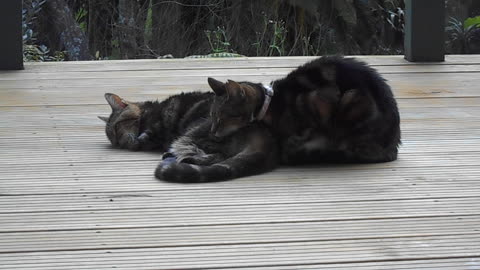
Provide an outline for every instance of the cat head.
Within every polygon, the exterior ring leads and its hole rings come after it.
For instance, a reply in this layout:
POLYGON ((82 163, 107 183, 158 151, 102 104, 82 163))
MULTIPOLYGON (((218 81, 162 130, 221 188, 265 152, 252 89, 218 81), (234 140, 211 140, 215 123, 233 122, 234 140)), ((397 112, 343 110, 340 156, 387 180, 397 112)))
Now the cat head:
POLYGON ((225 137, 246 126, 256 119, 255 118, 259 106, 261 107, 263 100, 264 90, 262 85, 248 82, 237 82, 230 80, 226 83, 221 82, 212 78, 208 78, 208 82, 211 88, 215 93, 215 97, 211 109, 211 115, 212 121, 211 134, 217 137, 225 137))
POLYGON ((112 145, 116 147, 132 150, 139 150, 142 141, 142 137, 140 134, 140 122, 141 112, 140 103, 129 102, 114 94, 106 93, 105 98, 112 109, 112 114, 108 117, 99 116, 100 119, 106 122, 106 134, 112 145))

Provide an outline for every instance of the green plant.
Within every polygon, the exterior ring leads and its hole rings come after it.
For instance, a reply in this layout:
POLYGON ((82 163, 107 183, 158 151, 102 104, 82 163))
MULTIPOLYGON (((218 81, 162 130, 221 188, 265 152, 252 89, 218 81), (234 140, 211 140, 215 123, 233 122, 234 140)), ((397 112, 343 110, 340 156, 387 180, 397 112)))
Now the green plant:
POLYGON ((464 28, 468 28, 473 26, 474 27, 479 27, 480 23, 480 16, 478 16, 471 18, 467 18, 464 22, 464 28))
POLYGON ((63 61, 65 58, 65 52, 56 52, 52 55, 49 55, 50 51, 46 46, 34 44, 36 41, 36 33, 34 30, 34 24, 37 19, 37 17, 46 1, 44 0, 26 0, 24 3, 24 7, 22 10, 22 28, 23 50, 23 55, 24 61, 63 61))
POLYGON ((26 44, 34 42, 36 39, 36 35, 33 29, 33 24, 37 18, 37 14, 42 10, 42 6, 45 4, 46 0, 28 0, 24 2, 24 7, 22 10, 22 33, 23 43, 26 44))
POLYGON ((150 44, 151 40, 152 40, 153 26, 153 18, 152 1, 150 0, 149 2, 149 6, 145 22, 145 29, 144 34, 145 40, 145 44, 150 44))
POLYGON ((256 52, 256 56, 261 56, 262 54, 262 50, 265 37, 268 29, 269 21, 266 14, 263 11, 262 13, 263 21, 262 28, 261 32, 256 32, 256 41, 251 45, 255 47, 256 52))
POLYGON ((268 56, 272 56, 276 53, 280 56, 284 56, 285 54, 285 43, 287 31, 285 27, 285 22, 283 21, 269 21, 273 28, 273 32, 272 41, 269 47, 270 49, 268 53, 268 56))
POLYGON ((46 46, 42 45, 38 46, 39 45, 24 45, 24 61, 31 62, 55 61, 64 61, 66 57, 65 52, 56 52, 52 55, 49 55, 50 51, 49 50, 46 46))
POLYGON ((87 24, 88 12, 85 8, 81 7, 75 14, 75 19, 79 26, 82 30, 83 32, 87 32, 87 24))
POLYGON ((480 17, 469 18, 463 22, 455 18, 451 17, 448 24, 446 28, 449 38, 447 44, 453 52, 462 53, 470 53, 473 46, 473 41, 479 39, 480 31, 480 17))
POLYGON ((229 38, 227 37, 225 29, 222 27, 217 26, 217 29, 212 31, 208 30, 205 31, 206 36, 208 40, 211 50, 214 53, 221 53, 230 52, 230 45, 229 38))
POLYGON ((280 21, 274 20, 270 20, 265 13, 262 13, 263 18, 263 22, 261 31, 256 33, 256 41, 251 45, 255 47, 257 57, 258 56, 274 56, 272 55, 282 56, 286 55, 285 43, 287 35, 287 30, 285 26, 285 22, 281 20, 280 21))

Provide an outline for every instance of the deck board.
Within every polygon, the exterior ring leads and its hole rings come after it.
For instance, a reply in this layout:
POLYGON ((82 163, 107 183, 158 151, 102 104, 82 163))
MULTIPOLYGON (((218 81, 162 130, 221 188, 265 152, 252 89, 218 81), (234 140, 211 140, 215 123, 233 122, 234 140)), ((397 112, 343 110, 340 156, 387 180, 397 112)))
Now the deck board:
POLYGON ((132 270, 234 269, 281 270, 301 269, 418 270, 480 270, 480 90, 480 56, 447 56, 445 63, 408 63, 400 56, 360 56, 389 80, 400 107, 403 143, 398 161, 381 164, 357 165, 327 165, 280 168, 270 173, 226 182, 188 185, 161 182, 152 177, 160 153, 127 152, 110 148, 104 133, 103 123, 95 116, 108 114, 110 109, 102 97, 105 92, 117 93, 130 100, 159 99, 187 90, 207 90, 206 77, 267 81, 283 76, 296 66, 313 59, 308 57, 117 61, 46 63, 27 63, 25 71, 0 71, 0 269, 128 269, 132 270))

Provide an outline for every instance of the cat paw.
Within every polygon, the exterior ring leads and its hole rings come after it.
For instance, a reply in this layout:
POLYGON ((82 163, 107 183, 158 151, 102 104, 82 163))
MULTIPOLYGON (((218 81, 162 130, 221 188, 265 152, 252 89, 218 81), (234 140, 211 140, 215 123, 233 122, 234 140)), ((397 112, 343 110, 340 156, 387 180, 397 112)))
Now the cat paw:
POLYGON ((190 156, 191 157, 186 157, 179 160, 179 163, 197 164, 198 159, 194 157, 190 156))
POLYGON ((178 160, 174 157, 166 157, 168 158, 164 158, 161 163, 162 166, 170 165, 170 164, 178 162, 176 161, 178 160))
POLYGON ((175 158, 175 155, 173 153, 169 152, 165 152, 162 156, 162 160, 164 160, 170 158, 175 158))
POLYGON ((197 165, 209 165, 213 164, 215 160, 215 156, 213 155, 206 155, 204 156, 188 156, 181 158, 178 159, 178 162, 181 163, 185 163, 197 165))

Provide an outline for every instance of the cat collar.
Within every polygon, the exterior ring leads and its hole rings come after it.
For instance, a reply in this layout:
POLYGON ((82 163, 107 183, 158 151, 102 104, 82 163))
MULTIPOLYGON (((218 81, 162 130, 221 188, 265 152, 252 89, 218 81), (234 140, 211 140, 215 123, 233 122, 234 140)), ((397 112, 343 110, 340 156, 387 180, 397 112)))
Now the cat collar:
POLYGON ((263 105, 261 109, 256 118, 256 120, 262 120, 265 116, 270 104, 271 100, 274 95, 274 91, 271 85, 263 84, 262 85, 265 90, 265 97, 263 105))

